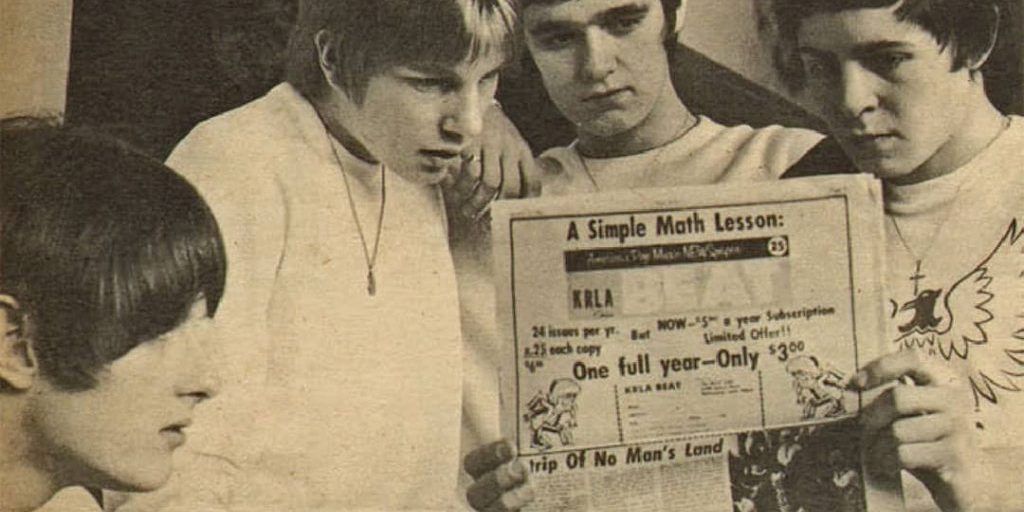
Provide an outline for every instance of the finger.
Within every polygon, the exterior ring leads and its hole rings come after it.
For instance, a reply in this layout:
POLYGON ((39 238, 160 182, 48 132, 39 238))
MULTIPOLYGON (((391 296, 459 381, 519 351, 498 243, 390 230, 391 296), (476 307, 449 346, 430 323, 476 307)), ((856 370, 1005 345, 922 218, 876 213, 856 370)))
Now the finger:
POLYGON ((949 467, 957 463, 953 443, 944 441, 937 442, 902 444, 898 446, 897 451, 899 461, 902 467, 909 470, 922 469, 939 469, 949 467))
POLYGON ((480 158, 482 161, 482 171, 480 179, 483 187, 489 188, 492 193, 499 191, 502 186, 503 177, 504 173, 502 156, 500 151, 488 150, 485 148, 481 148, 480 153, 480 158))
POLYGON ((925 415, 931 415, 955 409, 955 400, 950 398, 948 389, 941 387, 918 386, 899 384, 882 393, 863 409, 860 416, 861 424, 869 431, 875 431, 887 427, 901 418, 925 415))
POLYGON ((464 459, 463 466, 466 472, 472 477, 476 479, 500 466, 512 460, 514 456, 514 451, 511 445, 504 439, 480 447, 467 454, 464 459))
POLYGON ((474 152, 467 152, 460 155, 462 157, 459 165, 450 167, 445 177, 442 181, 442 186, 450 187, 454 185, 468 173, 467 166, 477 158, 474 152))
POLYGON ((507 491, 524 482, 526 478, 525 468, 518 460, 511 463, 502 465, 493 471, 486 473, 469 486, 466 496, 470 505, 477 509, 482 509, 498 499, 507 491))
POLYGON ((931 415, 918 416, 900 419, 893 423, 892 428, 893 435, 900 444, 908 444, 934 442, 953 435, 956 431, 954 419, 950 416, 945 414, 929 414, 931 415))
POLYGON ((521 185, 522 181, 521 174, 521 169, 518 152, 508 155, 502 155, 501 159, 502 163, 502 177, 499 197, 504 198, 519 198, 522 192, 521 185))
POLYGON ((452 188, 457 199, 461 201, 472 194, 479 181, 479 177, 482 171, 481 168, 480 159, 477 155, 470 153, 465 156, 459 170, 456 174, 452 188))
POLYGON ((499 512, 516 511, 526 506, 534 500, 534 493, 533 488, 527 485, 510 491, 503 494, 500 499, 493 502, 485 509, 485 512, 499 512))
POLYGON ((883 356, 869 363, 850 379, 849 386, 855 389, 865 390, 879 386, 906 376, 911 378, 917 384, 926 385, 936 383, 942 384, 950 382, 952 376, 950 372, 935 364, 916 350, 905 350, 883 356))
POLYGON ((951 397, 948 388, 933 386, 917 386, 901 384, 896 386, 891 390, 894 409, 899 416, 905 416, 918 415, 941 412, 956 408, 952 406, 957 402, 956 397, 951 397))
POLYGON ((468 218, 477 219, 495 198, 497 194, 497 190, 490 187, 484 180, 480 180, 477 187, 462 206, 462 214, 468 218))
POLYGON ((520 198, 533 197, 538 197, 541 193, 541 171, 535 159, 531 157, 519 160, 520 186, 521 191, 520 198))

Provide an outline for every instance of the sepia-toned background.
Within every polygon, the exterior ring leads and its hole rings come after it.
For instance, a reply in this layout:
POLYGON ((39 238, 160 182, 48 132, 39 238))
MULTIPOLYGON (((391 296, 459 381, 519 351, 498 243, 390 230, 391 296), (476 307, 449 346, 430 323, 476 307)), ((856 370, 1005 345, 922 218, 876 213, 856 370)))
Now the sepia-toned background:
MULTIPOLYGON (((3 0, 0 33, 3 55, 0 66, 0 115, 30 111, 64 112, 70 122, 97 124, 162 158, 198 122, 260 96, 280 80, 284 49, 298 0, 148 0, 3 0)), ((690 0, 678 50, 673 57, 674 82, 689 106, 727 124, 739 123, 817 126, 816 121, 785 99, 784 89, 772 66, 772 27, 763 17, 768 0, 690 0)), ((499 94, 506 111, 537 151, 565 141, 573 132, 551 105, 530 63, 525 58, 517 74, 506 74, 499 94)), ((986 82, 996 106, 1009 113, 1024 113, 1024 0, 1005 0, 1001 41, 985 72, 986 82)))

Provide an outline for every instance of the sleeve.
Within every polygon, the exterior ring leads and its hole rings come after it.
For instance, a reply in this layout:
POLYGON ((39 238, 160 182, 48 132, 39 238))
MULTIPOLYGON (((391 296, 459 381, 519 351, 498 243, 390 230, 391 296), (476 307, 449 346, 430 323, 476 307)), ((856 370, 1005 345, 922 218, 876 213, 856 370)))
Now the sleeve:
POLYGON ((225 393, 231 384, 251 383, 265 365, 267 345, 266 319, 278 269, 284 253, 286 206, 283 193, 271 166, 276 159, 271 155, 264 155, 260 150, 273 144, 265 143, 241 130, 220 129, 202 123, 176 147, 166 163, 191 182, 209 205, 218 223, 224 241, 228 264, 225 291, 215 319, 221 338, 216 355, 225 359, 221 376, 225 393), (225 132, 237 134, 224 136, 225 132))
POLYGON ((802 159, 817 145, 822 141, 824 135, 811 130, 774 126, 767 129, 774 132, 774 136, 770 138, 771 142, 767 152, 770 161, 772 175, 777 178, 781 177, 796 163, 802 159))

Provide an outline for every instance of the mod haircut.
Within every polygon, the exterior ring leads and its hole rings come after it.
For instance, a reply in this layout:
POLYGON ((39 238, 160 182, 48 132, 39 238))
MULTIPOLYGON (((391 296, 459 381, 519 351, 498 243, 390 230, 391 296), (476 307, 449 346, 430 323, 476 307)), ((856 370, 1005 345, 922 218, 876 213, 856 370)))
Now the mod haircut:
MULTIPOLYGON (((677 16, 682 0, 661 0, 665 23, 663 30, 663 35, 666 45, 670 49, 675 46, 675 31, 677 16)), ((529 7, 533 5, 552 5, 572 1, 585 1, 583 0, 519 0, 520 12, 524 12, 529 7)))
POLYGON ((289 41, 286 80, 308 99, 321 100, 327 90, 328 84, 321 69, 314 37, 322 30, 329 32, 337 71, 332 80, 358 103, 362 101, 367 83, 371 77, 393 66, 428 63, 450 65, 477 58, 490 51, 502 51, 509 60, 515 54, 516 16, 511 0, 301 0, 296 23, 289 41))
POLYGON ((197 300, 205 300, 206 314, 212 318, 223 294, 226 266, 224 248, 216 221, 206 203, 188 182, 157 160, 148 157, 117 140, 87 129, 13 123, 0 124, 0 292, 14 297, 19 305, 14 318, 33 348, 42 377, 64 390, 82 390, 95 386, 99 372, 138 345, 170 332, 184 321, 197 300))
POLYGON ((841 12, 847 10, 885 8, 895 6, 894 14, 898 20, 916 25, 930 34, 944 51, 949 51, 952 59, 952 72, 968 67, 973 68, 982 63, 995 44, 1000 16, 997 0, 773 0, 773 13, 778 29, 782 51, 776 64, 784 81, 791 90, 800 91, 806 82, 802 67, 794 52, 798 45, 797 34, 802 22, 807 18, 817 14, 841 12))

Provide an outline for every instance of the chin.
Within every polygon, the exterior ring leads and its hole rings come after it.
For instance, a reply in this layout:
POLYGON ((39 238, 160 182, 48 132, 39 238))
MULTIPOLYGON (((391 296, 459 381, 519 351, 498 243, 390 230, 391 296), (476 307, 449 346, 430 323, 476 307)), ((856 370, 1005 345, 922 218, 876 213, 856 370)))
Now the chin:
POLYGON ((115 485, 104 486, 104 488, 124 492, 148 492, 153 491, 161 487, 167 483, 171 475, 171 467, 169 463, 158 468, 154 467, 147 468, 134 471, 132 475, 119 478, 115 485))
POLYGON ((91 485, 111 490, 125 492, 146 492, 155 490, 166 484, 172 473, 172 464, 170 455, 163 457, 158 457, 159 460, 148 460, 144 457, 139 457, 133 460, 122 460, 122 465, 103 472, 99 482, 90 482, 91 485))
POLYGON ((581 129, 586 132, 592 135, 603 138, 613 137, 631 130, 640 124, 641 119, 631 119, 638 116, 630 116, 627 114, 624 113, 616 115, 606 115, 591 119, 581 123, 581 129))
POLYGON ((882 158, 874 159, 861 159, 855 161, 855 166, 862 172, 869 173, 881 180, 898 182, 912 174, 913 170, 907 168, 899 162, 897 162, 882 158))
POLYGON ((439 168, 418 164, 414 164, 410 166, 411 170, 402 170, 399 168, 394 168, 394 173, 407 181, 422 185, 435 185, 440 183, 448 174, 447 168, 439 168))

